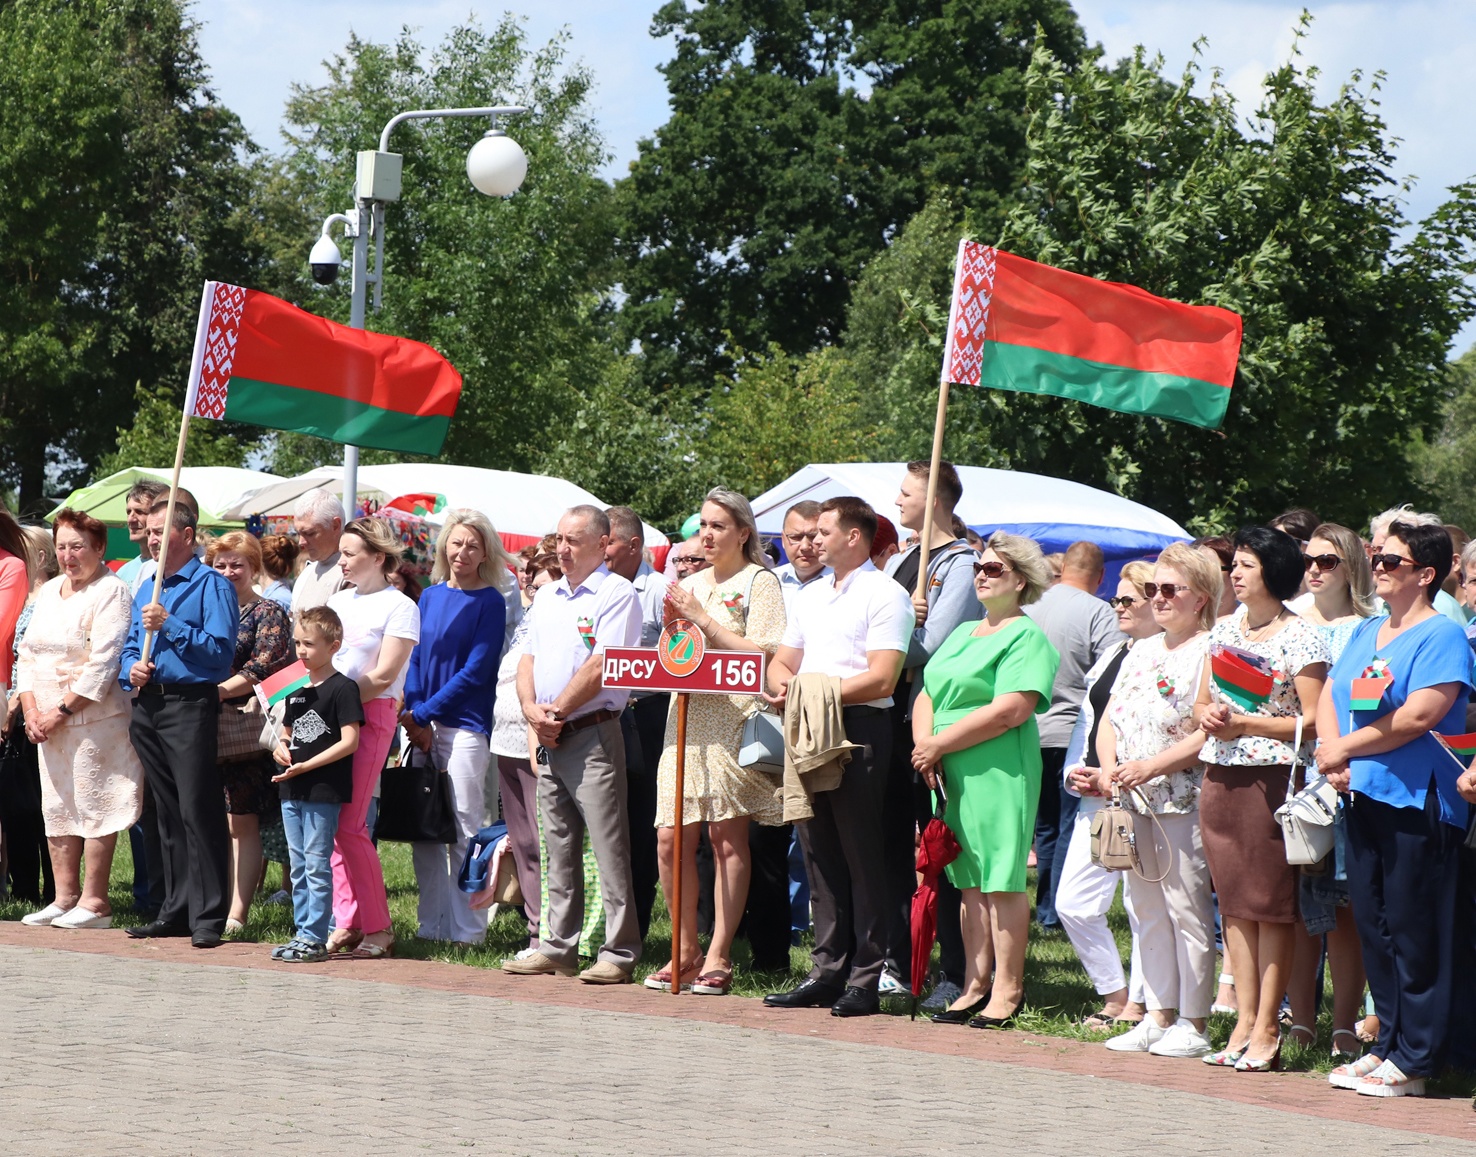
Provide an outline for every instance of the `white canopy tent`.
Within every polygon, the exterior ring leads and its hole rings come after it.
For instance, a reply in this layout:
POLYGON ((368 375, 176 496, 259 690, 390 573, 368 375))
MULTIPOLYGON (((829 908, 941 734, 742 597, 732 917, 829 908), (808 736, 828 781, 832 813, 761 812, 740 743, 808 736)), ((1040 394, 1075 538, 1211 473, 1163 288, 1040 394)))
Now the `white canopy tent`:
MULTIPOLYGON (((1158 552, 1171 543, 1192 537, 1170 518, 1140 504, 1079 483, 1028 473, 977 467, 958 466, 964 492, 956 512, 972 529, 984 536, 999 528, 1031 537, 1047 552, 1063 550, 1077 540, 1097 542, 1109 561, 1124 560, 1158 552)), ((751 502, 761 534, 779 535, 786 510, 796 502, 848 495, 859 496, 895 522, 898 516, 895 501, 906 468, 904 463, 809 464, 751 502)))
MULTIPOLYGON (((448 508, 469 507, 488 515, 510 550, 553 531, 563 510, 583 503, 605 508, 610 505, 569 481, 555 477, 434 463, 400 463, 359 466, 357 484, 359 498, 383 503, 405 495, 424 493, 443 495, 448 508)), ((229 518, 291 514, 297 497, 316 486, 342 495, 342 467, 328 466, 263 487, 239 497, 224 515, 229 518)), ((644 522, 645 544, 654 549, 670 546, 666 535, 644 522)))

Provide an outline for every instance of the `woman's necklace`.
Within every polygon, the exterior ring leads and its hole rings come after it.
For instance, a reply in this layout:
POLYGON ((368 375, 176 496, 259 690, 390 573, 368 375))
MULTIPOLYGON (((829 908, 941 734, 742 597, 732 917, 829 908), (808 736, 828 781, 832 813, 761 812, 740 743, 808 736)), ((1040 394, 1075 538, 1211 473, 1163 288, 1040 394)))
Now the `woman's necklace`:
POLYGON ((1264 633, 1267 629, 1278 623, 1286 612, 1283 606, 1267 621, 1257 626, 1251 626, 1249 622, 1249 616, 1247 612, 1247 619, 1244 629, 1244 635, 1248 640, 1256 642, 1264 641, 1266 637, 1264 633))

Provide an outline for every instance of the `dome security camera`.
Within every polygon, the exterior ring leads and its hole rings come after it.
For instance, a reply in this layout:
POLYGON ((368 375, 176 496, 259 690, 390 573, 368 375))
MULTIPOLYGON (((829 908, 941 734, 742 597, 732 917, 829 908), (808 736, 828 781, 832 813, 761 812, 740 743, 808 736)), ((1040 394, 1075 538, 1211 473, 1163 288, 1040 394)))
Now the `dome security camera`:
POLYGON ((309 255, 309 262, 312 276, 315 282, 325 286, 333 284, 337 277, 342 263, 342 256, 337 246, 331 238, 324 233, 314 244, 309 255))

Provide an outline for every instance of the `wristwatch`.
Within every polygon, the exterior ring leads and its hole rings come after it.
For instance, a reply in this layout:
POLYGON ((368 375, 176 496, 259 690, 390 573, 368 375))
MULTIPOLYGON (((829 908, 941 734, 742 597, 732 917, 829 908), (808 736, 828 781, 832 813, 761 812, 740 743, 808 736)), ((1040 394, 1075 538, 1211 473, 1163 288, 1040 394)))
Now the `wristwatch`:
POLYGON ((67 706, 63 700, 58 703, 58 710, 63 714, 70 717, 74 715, 74 711, 67 706))

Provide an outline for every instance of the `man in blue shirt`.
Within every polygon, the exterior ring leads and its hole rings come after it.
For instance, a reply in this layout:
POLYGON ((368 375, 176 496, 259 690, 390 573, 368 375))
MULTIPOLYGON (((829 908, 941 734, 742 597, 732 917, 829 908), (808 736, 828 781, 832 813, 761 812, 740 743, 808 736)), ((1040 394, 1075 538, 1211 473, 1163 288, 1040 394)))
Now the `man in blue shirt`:
MULTIPOLYGON (((157 810, 165 878, 165 898, 155 921, 126 931, 135 938, 191 935, 195 948, 219 946, 231 897, 229 838, 221 779, 217 767, 218 685, 230 676, 238 625, 238 600, 229 582, 195 558, 196 513, 177 502, 167 552, 160 562, 165 578, 159 602, 152 602, 152 584, 141 590, 133 606, 132 626, 122 653, 122 685, 137 692, 129 731, 157 810), (143 661, 143 644, 147 632, 154 632, 150 660, 143 661)), ((160 500, 152 509, 147 522, 150 553, 161 551, 168 500, 160 500)))

